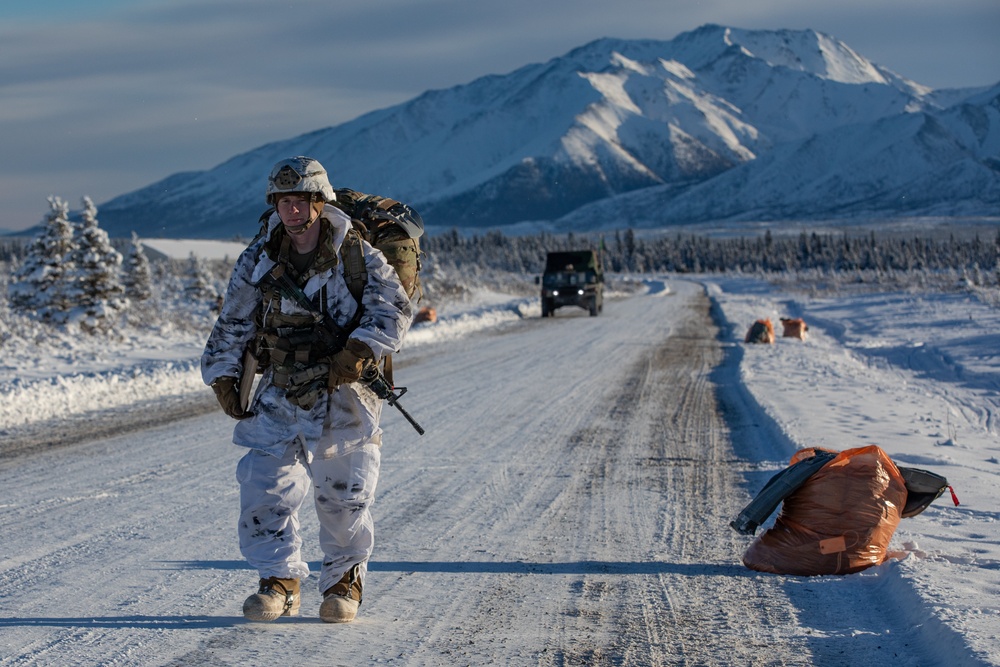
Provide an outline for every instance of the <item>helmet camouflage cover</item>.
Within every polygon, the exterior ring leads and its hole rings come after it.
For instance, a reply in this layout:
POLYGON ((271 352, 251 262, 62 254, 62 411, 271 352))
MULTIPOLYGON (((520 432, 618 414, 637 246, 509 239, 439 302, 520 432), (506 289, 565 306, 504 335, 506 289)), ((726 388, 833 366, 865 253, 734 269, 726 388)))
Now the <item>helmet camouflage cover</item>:
POLYGON ((304 156, 297 156, 279 161, 272 169, 269 175, 266 193, 266 200, 268 204, 275 205, 278 197, 284 194, 297 193, 317 194, 326 202, 336 201, 336 196, 328 178, 325 168, 315 159, 304 156))

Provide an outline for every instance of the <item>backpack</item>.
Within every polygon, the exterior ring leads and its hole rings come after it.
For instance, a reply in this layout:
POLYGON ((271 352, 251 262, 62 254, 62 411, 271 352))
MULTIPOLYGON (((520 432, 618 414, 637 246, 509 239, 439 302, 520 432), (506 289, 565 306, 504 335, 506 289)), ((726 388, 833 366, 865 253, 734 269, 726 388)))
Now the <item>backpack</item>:
MULTIPOLYGON (((336 200, 333 204, 351 217, 353 230, 384 255, 388 264, 394 268, 408 298, 412 299, 416 293, 418 303, 422 298, 422 289, 419 282, 420 258, 419 238, 423 233, 423 222, 419 214, 408 206, 392 199, 360 193, 346 188, 335 190, 336 200)), ((367 271, 361 249, 361 244, 353 240, 349 233, 341 252, 344 263, 344 275, 349 289, 360 307, 362 303, 362 294, 367 281, 367 271)), ((393 385, 392 356, 388 354, 383 361, 383 372, 390 385, 393 385)))
MULTIPOLYGON (((837 453, 783 501, 782 508, 773 526, 753 540, 742 557, 745 566, 756 571, 803 576, 855 573, 881 563, 891 555, 889 544, 901 518, 901 509, 907 500, 905 481, 899 470, 884 451, 874 444, 837 453)), ((792 465, 810 452, 805 450, 796 453, 792 465)))
POLYGON ((774 330, 770 318, 758 320, 751 326, 746 335, 744 341, 746 343, 750 343, 773 344, 775 340, 774 330))
MULTIPOLYGON (((336 189, 336 201, 330 203, 351 217, 353 226, 366 241, 382 252, 388 262, 395 270, 408 297, 412 299, 416 293, 418 302, 423 296, 418 274, 421 268, 419 238, 423 233, 423 222, 419 214, 408 206, 392 199, 360 193, 349 189, 336 189)), ((358 302, 368 276, 357 245, 348 244, 343 252, 348 286, 358 302)))

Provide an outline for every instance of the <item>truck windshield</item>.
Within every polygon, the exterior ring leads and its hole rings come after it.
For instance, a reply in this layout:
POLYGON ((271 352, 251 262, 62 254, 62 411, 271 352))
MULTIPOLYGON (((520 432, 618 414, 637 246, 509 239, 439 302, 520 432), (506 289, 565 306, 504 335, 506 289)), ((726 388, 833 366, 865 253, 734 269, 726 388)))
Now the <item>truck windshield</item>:
POLYGON ((596 275, 592 272, 581 272, 562 272, 548 273, 543 276, 543 284, 548 285, 581 285, 596 282, 596 275))

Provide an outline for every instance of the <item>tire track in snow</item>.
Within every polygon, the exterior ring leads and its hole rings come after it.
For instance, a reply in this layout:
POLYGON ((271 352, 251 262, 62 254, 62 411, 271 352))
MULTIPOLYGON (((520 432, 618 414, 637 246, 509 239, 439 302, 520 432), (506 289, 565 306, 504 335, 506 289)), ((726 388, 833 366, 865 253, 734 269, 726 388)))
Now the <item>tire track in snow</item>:
POLYGON ((580 532, 602 546, 597 557, 611 561, 618 558, 639 563, 628 576, 585 575, 581 582, 580 613, 567 615, 556 629, 561 645, 544 664, 707 665, 753 664, 766 652, 769 664, 810 664, 809 653, 800 642, 772 641, 794 622, 789 605, 775 583, 750 576, 733 560, 739 549, 727 525, 743 497, 729 463, 733 456, 714 396, 715 388, 707 377, 721 358, 704 297, 687 293, 690 301, 674 319, 675 329, 631 368, 625 390, 600 421, 576 436, 576 449, 591 448, 603 463, 578 492, 575 503, 583 508, 587 530, 580 532), (594 627, 606 628, 600 640, 582 644, 578 639, 594 627))

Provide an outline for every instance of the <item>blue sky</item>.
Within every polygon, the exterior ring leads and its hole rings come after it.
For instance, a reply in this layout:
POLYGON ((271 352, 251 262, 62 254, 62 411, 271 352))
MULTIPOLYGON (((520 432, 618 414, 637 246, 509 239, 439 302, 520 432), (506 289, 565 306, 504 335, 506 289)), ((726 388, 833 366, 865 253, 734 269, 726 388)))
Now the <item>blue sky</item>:
POLYGON ((78 209, 82 195, 102 202, 180 171, 203 170, 262 144, 338 124, 372 110, 400 103, 429 89, 446 88, 489 74, 504 74, 528 63, 545 61, 599 37, 668 39, 707 23, 754 29, 815 29, 842 40, 865 57, 919 83, 936 88, 993 85, 1000 80, 1000 3, 996 0, 841 0, 833 4, 798 0, 507 0, 495 3, 472 0, 87 0, 39 0, 0 5, 0 233, 37 225, 47 211, 46 197, 57 194, 78 209))

